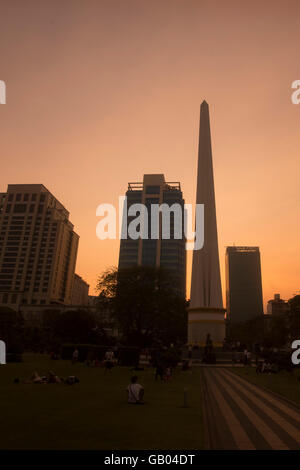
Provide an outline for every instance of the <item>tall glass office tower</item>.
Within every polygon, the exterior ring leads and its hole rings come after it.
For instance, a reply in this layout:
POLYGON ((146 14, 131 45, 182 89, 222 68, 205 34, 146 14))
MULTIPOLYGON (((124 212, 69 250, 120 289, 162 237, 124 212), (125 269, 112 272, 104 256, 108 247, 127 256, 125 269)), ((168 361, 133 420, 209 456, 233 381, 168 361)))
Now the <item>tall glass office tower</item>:
POLYGON ((185 240, 183 226, 184 202, 181 189, 179 182, 166 182, 163 174, 149 174, 144 175, 143 182, 132 183, 128 183, 128 189, 126 193, 127 201, 127 205, 126 212, 123 213, 123 225, 127 234, 127 239, 121 239, 119 261, 119 268, 126 268, 134 266, 144 266, 163 267, 171 272, 175 279, 175 287, 181 296, 185 297, 186 287, 186 261, 185 240), (147 209, 148 225, 148 239, 139 238, 135 240, 128 237, 128 227, 131 221, 135 219, 135 216, 128 216, 128 210, 134 204, 144 204, 147 209), (158 237, 156 238, 151 237, 152 213, 151 209, 152 205, 160 205, 165 204, 170 207, 170 238, 163 238, 161 225, 162 217, 159 218, 158 237), (171 209, 172 204, 180 204, 182 211, 182 218, 180 222, 177 221, 171 209), (177 223, 181 224, 182 236, 180 239, 175 239, 174 232, 177 223))
POLYGON ((226 298, 227 318, 230 323, 245 322, 263 314, 263 301, 262 288, 261 265, 259 247, 231 246, 226 248, 226 298))

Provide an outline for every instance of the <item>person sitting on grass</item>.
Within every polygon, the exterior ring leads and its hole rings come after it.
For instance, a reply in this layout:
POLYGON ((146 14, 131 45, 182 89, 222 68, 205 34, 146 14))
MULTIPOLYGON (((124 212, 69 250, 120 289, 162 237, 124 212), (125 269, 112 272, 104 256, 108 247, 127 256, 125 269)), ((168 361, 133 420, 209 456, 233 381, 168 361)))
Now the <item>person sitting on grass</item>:
POLYGON ((142 385, 136 382, 138 380, 137 376, 133 376, 131 379, 131 383, 129 384, 127 388, 128 396, 128 403, 131 404, 144 404, 143 398, 144 394, 144 389, 142 385))
POLYGON ((22 380, 18 377, 14 378, 13 384, 18 384, 23 383, 26 384, 64 384, 71 385, 79 383, 79 381, 78 377, 74 376, 68 376, 67 378, 59 377, 51 369, 48 374, 48 376, 40 376, 37 371, 33 372, 29 379, 22 380))

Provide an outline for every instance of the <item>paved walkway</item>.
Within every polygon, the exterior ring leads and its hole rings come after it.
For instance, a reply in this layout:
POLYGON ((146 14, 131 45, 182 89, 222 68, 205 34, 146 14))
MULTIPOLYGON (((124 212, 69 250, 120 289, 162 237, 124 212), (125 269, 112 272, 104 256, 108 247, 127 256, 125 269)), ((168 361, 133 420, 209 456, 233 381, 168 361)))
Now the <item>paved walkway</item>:
POLYGON ((300 450, 300 410, 270 393, 253 384, 252 384, 226 369, 206 367, 202 369, 203 379, 204 416, 206 436, 206 449, 226 449, 260 450, 271 449, 282 450, 295 449, 300 450))

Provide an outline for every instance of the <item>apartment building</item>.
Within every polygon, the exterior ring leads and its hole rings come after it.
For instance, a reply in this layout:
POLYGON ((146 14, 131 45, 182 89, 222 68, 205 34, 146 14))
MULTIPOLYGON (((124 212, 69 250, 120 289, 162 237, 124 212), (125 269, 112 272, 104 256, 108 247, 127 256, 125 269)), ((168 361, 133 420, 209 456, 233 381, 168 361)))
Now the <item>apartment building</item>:
POLYGON ((66 305, 71 304, 79 237, 74 231, 73 225, 69 219, 69 213, 61 203, 41 184, 9 184, 6 193, 0 193, 0 306, 8 306, 18 311, 22 306, 28 306, 57 304, 66 305))

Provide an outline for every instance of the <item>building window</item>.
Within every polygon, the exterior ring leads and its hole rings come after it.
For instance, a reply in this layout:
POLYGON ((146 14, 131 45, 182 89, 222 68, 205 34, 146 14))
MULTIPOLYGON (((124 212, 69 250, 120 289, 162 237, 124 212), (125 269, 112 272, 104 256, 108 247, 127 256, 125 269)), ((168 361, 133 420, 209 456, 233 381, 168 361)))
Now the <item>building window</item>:
POLYGON ((27 208, 26 204, 15 204, 14 207, 14 213, 22 213, 26 212, 26 206, 27 208))
POLYGON ((160 192, 160 186, 153 186, 149 185, 151 186, 146 186, 146 193, 149 194, 159 194, 160 192))

